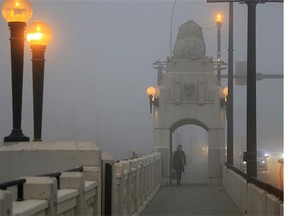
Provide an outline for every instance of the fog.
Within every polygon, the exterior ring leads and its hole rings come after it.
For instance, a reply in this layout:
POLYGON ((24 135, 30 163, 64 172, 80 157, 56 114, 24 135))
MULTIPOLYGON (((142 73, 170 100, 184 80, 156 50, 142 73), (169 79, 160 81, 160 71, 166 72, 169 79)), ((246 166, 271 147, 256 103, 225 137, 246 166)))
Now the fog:
MULTIPOLYGON (((46 141, 67 140, 84 140, 96 142, 101 149, 110 153, 117 159, 127 157, 127 151, 132 150, 138 153, 146 153, 151 152, 153 145, 153 117, 149 112, 149 102, 146 93, 146 88, 151 85, 156 85, 157 73, 152 64, 158 59, 165 60, 170 52, 170 24, 171 12, 174 1, 139 1, 123 1, 119 0, 109 1, 39 1, 32 1, 34 14, 30 22, 37 20, 43 20, 50 25, 53 31, 53 38, 46 51, 44 90, 42 139, 46 141)), ((283 74, 283 4, 268 3, 257 5, 257 72, 269 74, 283 74)), ((267 80, 257 81, 257 98, 258 147, 279 151, 283 146, 283 80, 267 80)), ((206 55, 216 58, 216 29, 214 18, 217 12, 222 12, 225 17, 222 29, 222 57, 227 63, 228 35, 228 3, 207 4, 205 0, 183 1, 178 0, 176 4, 172 28, 172 40, 174 44, 179 27, 185 22, 192 19, 202 27, 207 50, 206 55)), ((9 30, 6 22, 1 18, 0 28, 0 140, 10 134, 12 127, 11 82, 9 30)), ((33 139, 33 121, 31 52, 29 46, 25 43, 24 78, 22 124, 23 133, 33 139)), ((246 61, 247 49, 247 6, 243 4, 235 4, 234 11, 234 61, 246 61)), ((246 86, 235 86, 234 113, 234 138, 235 146, 246 147, 246 86)), ((227 85, 227 80, 222 80, 222 86, 227 85)))

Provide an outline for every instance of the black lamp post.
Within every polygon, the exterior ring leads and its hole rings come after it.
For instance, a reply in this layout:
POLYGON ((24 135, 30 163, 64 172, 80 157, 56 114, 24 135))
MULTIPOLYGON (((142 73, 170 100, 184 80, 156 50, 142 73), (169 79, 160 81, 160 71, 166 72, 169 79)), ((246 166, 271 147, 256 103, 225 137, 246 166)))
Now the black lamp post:
POLYGON ((158 94, 156 89, 157 88, 155 88, 151 86, 147 88, 146 92, 149 97, 150 113, 152 113, 152 104, 156 106, 159 106, 159 91, 158 94))
POLYGON ((222 62, 221 57, 221 28, 223 20, 223 16, 221 14, 217 14, 216 18, 217 34, 217 86, 221 86, 221 66, 222 62))
POLYGON ((23 75, 23 69, 24 47, 24 31, 27 23, 32 15, 32 8, 28 0, 23 0, 13 1, 5 0, 2 5, 2 14, 4 18, 8 23, 10 30, 11 61, 12 83, 12 101, 13 127, 12 131, 10 135, 4 138, 4 142, 16 142, 29 141, 29 137, 26 137, 22 132, 21 126, 22 104, 23 75))
POLYGON ((44 75, 44 71, 45 55, 46 45, 50 42, 51 38, 51 31, 48 25, 42 21, 36 21, 27 27, 27 40, 30 44, 31 49, 32 53, 32 62, 33 84, 33 104, 34 126, 34 141, 41 141, 42 133, 42 123, 43 101, 43 97, 44 75))

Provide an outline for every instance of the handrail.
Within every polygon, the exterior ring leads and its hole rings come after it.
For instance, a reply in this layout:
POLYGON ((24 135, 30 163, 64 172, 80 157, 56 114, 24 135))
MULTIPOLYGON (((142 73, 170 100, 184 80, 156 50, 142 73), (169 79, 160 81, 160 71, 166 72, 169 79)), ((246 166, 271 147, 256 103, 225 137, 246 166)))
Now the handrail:
MULTIPOLYGON (((26 179, 24 178, 21 178, 17 179, 0 183, 0 190, 8 190, 6 189, 13 186, 17 186, 17 200, 15 201, 23 201, 24 199, 24 184, 26 183, 26 179)), ((55 177, 57 181, 57 189, 60 189, 60 177, 62 173, 60 172, 55 172, 51 173, 38 175, 36 176, 43 177, 55 177)), ((64 172, 83 172, 83 166, 79 166, 77 167, 63 171, 64 172)))
POLYGON ((60 189, 60 177, 62 173, 60 172, 55 172, 51 173, 38 175, 40 177, 52 177, 56 178, 57 182, 57 189, 60 189))
MULTIPOLYGON (((262 181, 252 176, 251 179, 250 183, 251 183, 264 190, 269 193, 273 194, 274 195, 278 198, 283 202, 284 198, 284 195, 283 190, 280 189, 275 187, 272 185, 262 181)), ((225 166, 229 169, 233 171, 247 180, 247 174, 243 172, 237 168, 231 165, 228 165, 225 161, 225 166)))
POLYGON ((252 183, 258 187, 274 195, 282 201, 284 200, 284 195, 283 190, 280 189, 275 187, 272 185, 268 183, 262 181, 254 177, 251 178, 251 183, 252 183))
MULTIPOLYGON (((57 182, 57 189, 60 189, 60 177, 62 174, 62 172, 52 172, 54 173, 42 174, 38 176, 54 177, 56 178, 57 182)), ((81 166, 73 168, 63 171, 64 172, 82 172, 84 168, 82 167, 84 166, 81 166)))
POLYGON ((24 199, 24 190, 23 186, 26 181, 26 179, 24 178, 19 178, 21 179, 17 179, 0 183, 0 189, 5 190, 7 190, 8 187, 16 186, 17 184, 17 201, 23 201, 24 199))
POLYGON ((78 166, 80 167, 77 167, 63 171, 66 172, 83 172, 84 169, 83 166, 78 166))

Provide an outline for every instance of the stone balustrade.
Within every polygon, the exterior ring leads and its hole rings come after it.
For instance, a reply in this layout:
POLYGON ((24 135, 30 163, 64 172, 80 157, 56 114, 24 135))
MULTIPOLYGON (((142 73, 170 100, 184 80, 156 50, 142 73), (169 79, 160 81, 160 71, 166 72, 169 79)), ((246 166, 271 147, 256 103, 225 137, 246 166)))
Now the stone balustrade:
POLYGON ((120 161, 114 164, 115 170, 114 174, 115 178, 115 185, 113 193, 114 202, 113 204, 112 215, 138 215, 144 210, 147 205, 155 195, 160 186, 161 180, 161 160, 160 153, 152 153, 154 154, 144 156, 137 158, 120 161))
MULTIPOLYGON (((137 158, 117 161, 103 157, 96 146, 89 143, 67 143, 62 146, 41 144, 37 143, 41 146, 40 151, 28 144, 13 145, 11 151, 8 150, 10 146, 5 146, 3 151, 0 150, 0 154, 8 158, 11 155, 18 155, 22 163, 32 165, 33 158, 38 163, 34 173, 26 166, 29 176, 20 177, 26 179, 24 186, 23 201, 16 201, 15 192, 16 186, 7 189, 10 190, 0 190, 0 215, 28 215, 26 216, 47 215, 103 215, 104 208, 111 208, 111 215, 139 215, 151 200, 156 193, 160 186, 161 176, 161 160, 160 153, 155 153, 137 158), (58 161, 59 167, 67 169, 70 160, 72 166, 77 165, 77 160, 81 161, 78 165, 83 167, 82 171, 65 171, 60 174, 58 181, 55 177, 39 176, 39 169, 42 163, 47 168, 43 169, 44 173, 57 170, 57 165, 54 160, 49 168, 46 161, 37 161, 36 159, 46 154, 50 154, 51 158, 58 161), (106 163, 110 164, 112 169, 111 182, 111 201, 107 200, 107 182, 104 176, 106 177, 106 163), (28 163, 21 155, 26 154, 30 156, 28 163), (84 158, 87 152, 89 157, 84 158), (68 150, 64 147, 69 145, 68 150)), ((15 162, 15 170, 20 170, 20 164, 15 162)))

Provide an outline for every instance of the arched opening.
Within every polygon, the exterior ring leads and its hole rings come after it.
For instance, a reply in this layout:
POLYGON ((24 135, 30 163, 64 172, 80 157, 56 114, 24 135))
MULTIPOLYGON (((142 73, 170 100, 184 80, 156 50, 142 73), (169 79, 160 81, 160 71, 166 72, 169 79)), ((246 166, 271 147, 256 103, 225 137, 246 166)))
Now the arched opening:
MULTIPOLYGON (((184 184, 209 184, 208 173, 208 127, 201 122, 196 120, 186 119, 175 123, 170 130, 170 142, 171 174, 173 171, 173 155, 178 145, 182 145, 182 148, 186 156, 186 160, 185 173, 183 173, 181 183, 184 184)), ((174 184, 175 180, 171 179, 169 183, 174 184)))

